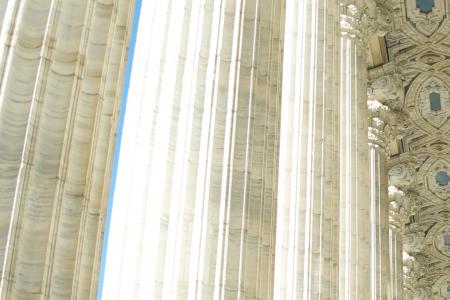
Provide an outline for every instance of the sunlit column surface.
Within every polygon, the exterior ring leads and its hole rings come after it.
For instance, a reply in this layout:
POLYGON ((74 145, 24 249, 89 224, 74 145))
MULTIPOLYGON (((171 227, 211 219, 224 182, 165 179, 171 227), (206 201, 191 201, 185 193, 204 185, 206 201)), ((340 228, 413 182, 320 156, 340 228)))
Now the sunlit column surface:
POLYGON ((390 292, 389 299, 403 299, 404 295, 404 288, 403 284, 404 280, 403 261, 404 257, 403 252, 403 239, 404 225, 409 217, 410 205, 409 200, 404 191, 394 186, 389 186, 389 196, 390 204, 389 217, 390 225, 389 232, 390 244, 389 248, 390 266, 390 286, 389 290, 390 292))
POLYGON ((242 298, 273 299, 273 275, 275 248, 276 193, 279 129, 281 58, 284 5, 282 1, 262 0, 231 0, 223 1, 207 0, 177 1, 143 1, 125 118, 112 211, 102 291, 103 299, 187 299, 238 299, 242 298))
POLYGON ((369 113, 369 131, 370 181, 371 185, 370 196, 370 207, 371 231, 370 235, 371 247, 371 299, 388 299, 390 278, 389 265, 389 210, 388 185, 386 163, 388 155, 389 128, 386 123, 386 116, 389 112, 389 108, 374 99, 369 99, 368 103, 369 113))
POLYGON ((339 7, 335 0, 324 1, 309 0, 305 1, 287 1, 286 15, 283 74, 283 91, 281 115, 281 131, 279 176, 278 183, 277 238, 275 280, 275 299, 336 299, 338 279, 338 203, 339 199, 338 186, 338 146, 339 142, 338 121, 338 84, 339 7))
POLYGON ((1 3, 2 13, 0 39, 0 85, 0 224, 0 272, 3 272, 3 264, 14 197, 16 191, 17 179, 20 167, 30 110, 40 63, 43 57, 42 49, 50 45, 44 43, 46 32, 46 23, 49 17, 50 1, 35 1, 36 6, 29 5, 31 1, 9 1, 1 3))
POLYGON ((403 299, 403 256, 402 252, 403 246, 403 239, 402 235, 397 228, 393 228, 391 227, 389 231, 390 241, 390 284, 389 288, 390 294, 390 299, 403 299))
POLYGON ((371 246, 371 299, 399 299, 397 289, 402 289, 401 283, 397 282, 396 272, 401 269, 402 238, 398 238, 396 230, 400 224, 392 220, 392 187, 390 196, 388 196, 388 158, 392 155, 396 155, 398 150, 397 145, 397 140, 407 129, 405 116, 401 112, 404 102, 403 80, 398 73, 378 73, 374 69, 368 90, 369 126, 369 139, 371 167, 371 246))
POLYGON ((133 1, 80 1, 76 0, 54 1, 26 0, 0 2, 0 12, 3 16, 0 38, 0 264, 0 299, 88 299, 96 294, 96 276, 102 232, 101 221, 105 208, 104 194, 109 182, 110 145, 114 142, 114 118, 117 113, 126 47, 128 22, 133 1))
POLYGON ((339 111, 340 133, 340 201, 339 230, 339 299, 370 299, 370 290, 371 255, 370 247, 371 241, 370 218, 370 166, 368 145, 367 80, 366 39, 369 32, 367 25, 367 18, 371 8, 365 5, 372 2, 356 1, 342 1, 341 6, 340 73, 340 107, 339 111))

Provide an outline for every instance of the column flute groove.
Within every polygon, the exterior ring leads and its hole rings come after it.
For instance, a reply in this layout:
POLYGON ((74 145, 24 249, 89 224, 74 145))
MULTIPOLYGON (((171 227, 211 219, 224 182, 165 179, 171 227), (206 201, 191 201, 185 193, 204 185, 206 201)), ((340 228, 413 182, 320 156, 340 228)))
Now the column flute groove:
POLYGON ((389 26, 389 17, 383 13, 377 1, 340 1, 341 46, 340 81, 340 196, 339 273, 339 297, 343 299, 371 299, 375 296, 371 293, 371 224, 370 220, 371 212, 370 198, 371 190, 370 164, 368 142, 367 74, 367 42, 369 37, 374 34, 382 35, 389 26))
POLYGON ((0 272, 4 273, 3 261, 5 257, 6 247, 16 185, 20 167, 31 104, 31 99, 34 98, 40 63, 45 63, 45 58, 40 55, 46 51, 41 48, 51 47, 51 41, 45 38, 46 25, 50 9, 50 1, 9 1, 8 13, 2 21, 2 28, 0 38, 1 45, 0 64, 1 69, 0 86, 0 209, 0 259, 1 263, 0 272), (28 20, 21 23, 17 16, 18 9, 21 13, 21 20, 28 20), (47 44, 43 44, 46 39, 47 44), (33 32, 34 36, 29 33, 33 32))
POLYGON ((286 9, 286 33, 284 49, 283 84, 280 133, 281 131, 278 189, 276 251, 275 268, 275 299, 336 299, 337 268, 338 257, 331 255, 338 251, 333 239, 338 234, 336 223, 338 196, 338 150, 337 146, 338 128, 337 118, 338 114, 337 80, 338 60, 338 34, 339 8, 335 1, 288 1, 286 9))
POLYGON ((271 299, 273 282, 274 223, 276 187, 273 183, 276 173, 280 91, 283 3, 277 0, 245 1, 230 0, 226 1, 194 0, 178 2, 167 2, 153 6, 143 2, 140 28, 147 28, 138 34, 135 59, 137 63, 133 69, 118 170, 105 272, 104 297, 110 299, 147 297, 174 299, 195 298, 248 298, 271 299), (154 36, 152 43, 144 38, 144 34, 154 36), (145 81, 139 82, 140 74, 144 74, 145 81), (150 284, 138 284, 144 281, 150 284))
MULTIPOLYGON (((108 51, 107 41, 115 22, 112 13, 122 1, 103 3, 96 1, 40 1, 21 1, 20 6, 20 17, 14 20, 13 42, 7 63, 12 67, 3 66, 4 74, 0 101, 1 105, 0 136, 14 134, 7 145, 2 137, 0 144, 0 156, 11 159, 13 151, 18 158, 11 163, 16 164, 16 173, 0 172, 2 182, 0 189, 13 187, 9 194, 1 194, 9 203, 9 207, 0 207, 8 232, 1 232, 0 238, 6 240, 8 248, 2 260, 1 297, 7 299, 65 299, 76 296, 77 276, 76 262, 79 233, 84 231, 81 214, 85 205, 87 180, 90 162, 93 158, 91 151, 96 116, 100 99, 99 90, 106 70, 104 61, 108 51), (24 126, 15 124, 19 118, 24 126)), ((86 264, 85 276, 89 277, 96 272, 93 261, 86 264)), ((112 58, 110 62, 123 69, 123 54, 112 58)), ((100 249, 94 244, 85 244, 85 249, 93 254, 100 249)), ((93 298, 92 285, 82 291, 93 298)), ((118 100, 113 89, 109 96, 118 100)), ((99 228, 93 227, 91 232, 96 235, 99 228)), ((126 29, 128 21, 118 25, 126 29)), ((4 41, 5 26, 2 30, 2 41, 4 41)), ((13 168, 2 163, 1 167, 13 168)), ((129 17, 125 11, 125 19, 129 17)))

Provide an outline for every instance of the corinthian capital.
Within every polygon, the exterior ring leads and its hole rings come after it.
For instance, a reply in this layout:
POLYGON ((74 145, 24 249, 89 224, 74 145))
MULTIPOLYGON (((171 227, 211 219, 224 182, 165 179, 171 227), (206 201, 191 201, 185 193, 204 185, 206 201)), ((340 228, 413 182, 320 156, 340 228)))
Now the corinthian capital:
POLYGON ((390 155, 387 145, 401 137, 408 132, 409 128, 410 122, 405 113, 401 111, 392 110, 389 106, 383 104, 377 100, 368 91, 368 111, 369 120, 368 137, 370 146, 375 146, 382 149, 386 155, 390 155))
POLYGON ((404 252, 403 262, 404 280, 404 285, 407 293, 411 295, 413 299, 430 299, 431 293, 430 288, 421 288, 417 286, 419 282, 424 276, 427 272, 427 266, 423 263, 416 258, 418 257, 411 256, 404 252))
POLYGON ((367 42, 367 40, 371 35, 376 34, 382 36, 392 29, 392 19, 388 8, 379 4, 374 0, 342 0, 340 4, 341 10, 341 35, 357 39, 363 42, 367 42))
POLYGON ((369 123, 368 132, 369 146, 374 147, 381 149, 384 154, 388 156, 388 145, 391 140, 396 137, 392 137, 392 132, 391 128, 388 123, 390 109, 386 106, 375 100, 368 98, 369 123))
POLYGON ((391 227, 396 229, 403 233, 405 228, 405 225, 408 221, 410 214, 410 203, 409 198, 404 191, 401 190, 394 186, 389 186, 389 221, 391 227))
POLYGON ((425 246, 425 233, 423 227, 422 229, 420 225, 417 225, 417 223, 413 223, 406 228, 403 239, 403 250, 409 254, 418 253, 422 251, 422 250, 425 246))
POLYGON ((368 90, 369 95, 374 99, 389 107, 393 110, 401 110, 404 104, 404 98, 403 77, 397 73, 392 73, 394 74, 383 75, 373 80, 369 83, 368 90))
POLYGON ((368 88, 369 132, 369 141, 372 145, 376 145, 380 147, 384 147, 392 141, 402 137, 409 131, 411 123, 406 113, 401 110, 404 105, 404 100, 403 79, 401 75, 394 73, 392 74, 379 76, 370 82, 368 88))

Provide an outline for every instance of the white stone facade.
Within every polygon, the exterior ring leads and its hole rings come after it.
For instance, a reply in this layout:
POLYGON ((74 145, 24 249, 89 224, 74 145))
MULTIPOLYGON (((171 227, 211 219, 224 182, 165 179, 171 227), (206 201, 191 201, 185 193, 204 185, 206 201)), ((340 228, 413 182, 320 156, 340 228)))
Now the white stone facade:
POLYGON ((450 27, 447 16, 450 11, 448 0, 134 0, 0 0, 0 299, 386 299, 450 299, 450 27))

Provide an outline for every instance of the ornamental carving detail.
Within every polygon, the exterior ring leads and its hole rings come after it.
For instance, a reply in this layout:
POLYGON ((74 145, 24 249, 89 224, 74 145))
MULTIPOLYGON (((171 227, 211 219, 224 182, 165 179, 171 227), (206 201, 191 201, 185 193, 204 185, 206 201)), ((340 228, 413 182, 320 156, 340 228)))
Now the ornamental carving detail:
POLYGON ((422 11, 418 6, 416 0, 405 0, 407 19, 411 26, 415 28, 419 32, 425 36, 430 37, 433 33, 437 31, 443 22, 446 15, 446 0, 434 0, 434 4, 430 10, 431 11, 422 11))
POLYGON ((428 256, 438 261, 447 262, 450 257, 450 225, 446 224, 438 223, 432 227, 428 232, 425 238, 424 242, 425 246, 428 250, 426 251, 428 256))
POLYGON ((443 255, 447 257, 450 257, 450 226, 444 226, 437 230, 437 231, 434 236, 434 245, 438 252, 443 255))
MULTIPOLYGON (((371 96, 391 109, 403 114, 407 120, 401 134, 396 134, 398 152, 393 152, 387 161, 390 188, 389 193, 389 217, 391 228, 402 235, 403 243, 403 251, 404 292, 401 298, 416 300, 450 299, 450 101, 450 24, 447 18, 447 11, 450 12, 450 0, 414 0, 394 1, 388 0, 381 3, 392 2, 399 3, 399 9, 391 11, 395 30, 387 34, 385 41, 389 60, 381 67, 375 66, 369 70, 369 85, 371 96), (388 74, 399 74, 404 84, 394 84, 393 79, 384 76, 388 74), (400 100, 401 92, 404 93, 404 106, 400 100), (397 107, 393 108, 390 103, 395 103, 397 107)), ((391 119, 385 119, 386 127, 392 126, 391 119)))
POLYGON ((432 295, 431 289, 430 288, 422 287, 423 288, 419 288, 415 289, 412 295, 412 298, 415 300, 425 300, 430 299, 430 298, 432 295))
POLYGON ((396 186, 400 188, 406 189, 410 188, 414 185, 415 177, 415 172, 413 168, 407 164, 397 164, 388 170, 389 182, 390 185, 396 186))
POLYGON ((414 253, 421 252, 424 246, 424 242, 425 234, 422 232, 407 232, 404 236, 404 241, 403 239, 404 247, 404 251, 405 251, 409 253, 414 253))
POLYGON ((430 191, 434 195, 442 200, 446 200, 450 198, 450 183, 449 185, 450 164, 446 160, 440 159, 431 165, 427 173, 426 178, 426 189, 430 191))
POLYGON ((450 274, 447 274, 438 279, 433 286, 433 294, 440 296, 433 299, 450 299, 450 292, 449 288, 450 284, 450 274))
POLYGON ((445 83, 441 80, 433 76, 424 82, 418 93, 418 108, 421 115, 429 124, 436 128, 441 128, 447 121, 450 116, 450 95, 447 87, 445 83))
POLYGON ((375 99, 385 105, 387 105, 395 110, 398 110, 402 108, 404 103, 404 98, 403 79, 400 74, 393 74, 382 76, 372 81, 369 86, 368 93, 371 98, 375 99))

